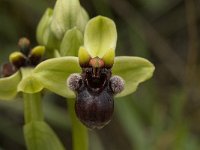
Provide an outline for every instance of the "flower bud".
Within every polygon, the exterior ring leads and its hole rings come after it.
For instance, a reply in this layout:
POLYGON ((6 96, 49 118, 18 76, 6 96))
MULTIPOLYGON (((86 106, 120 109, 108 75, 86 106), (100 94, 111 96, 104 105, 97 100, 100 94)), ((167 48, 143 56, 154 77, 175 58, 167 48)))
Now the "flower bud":
POLYGON ((68 30, 65 34, 61 43, 60 48, 60 52, 61 56, 76 56, 78 55, 78 51, 80 47, 83 43, 83 36, 81 32, 75 27, 75 28, 68 30))
POLYGON ((54 35, 50 28, 50 27, 52 20, 53 10, 49 8, 45 11, 45 12, 40 21, 38 25, 36 34, 38 43, 42 45, 44 45, 49 49, 47 50, 51 50, 58 49, 59 48, 59 44, 60 44, 56 37, 54 35))
POLYGON ((57 0, 56 4, 55 4, 52 21, 51 28, 52 31, 58 40, 62 40, 63 37, 66 31, 74 27, 76 27, 83 32, 86 24, 88 20, 88 16, 86 12, 81 6, 79 2, 79 0, 57 0))
POLYGON ((21 52, 25 55, 27 56, 29 54, 30 48, 30 40, 24 37, 23 37, 19 39, 18 44, 19 47, 21 52))
POLYGON ((16 72, 16 68, 10 63, 6 63, 2 65, 1 68, 1 73, 0 71, 1 75, 0 73, 1 77, 8 77, 15 73, 16 72))
POLYGON ((9 57, 9 61, 17 68, 19 68, 25 65, 26 64, 26 60, 27 60, 26 56, 20 52, 16 51, 16 52, 11 53, 9 57))
POLYGON ((29 58, 30 64, 34 66, 38 64, 41 60, 42 56, 43 56, 45 51, 45 47, 43 46, 38 46, 34 47, 31 51, 29 55, 29 58))

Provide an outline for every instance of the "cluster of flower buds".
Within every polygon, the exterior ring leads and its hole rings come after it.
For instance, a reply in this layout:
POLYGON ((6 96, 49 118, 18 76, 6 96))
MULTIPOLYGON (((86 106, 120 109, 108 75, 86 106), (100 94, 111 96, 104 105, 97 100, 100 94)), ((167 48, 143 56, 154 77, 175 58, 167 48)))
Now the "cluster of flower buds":
POLYGON ((54 9, 48 8, 45 12, 38 25, 37 30, 37 39, 38 43, 45 46, 48 50, 50 57, 54 57, 55 55, 55 50, 59 55, 63 56, 72 55, 77 55, 78 50, 80 45, 83 44, 83 34, 85 27, 85 26, 89 19, 87 12, 85 10, 80 4, 79 0, 57 0, 54 9))
POLYGON ((2 77, 7 77, 13 74, 19 69, 22 67, 33 67, 37 65, 37 64, 41 62, 42 56, 43 56, 45 51, 45 47, 43 46, 37 46, 33 48, 31 48, 30 42, 27 38, 23 37, 24 38, 20 38, 18 43, 19 49, 19 51, 12 52, 9 57, 9 63, 6 63, 2 65, 1 73, 2 77))

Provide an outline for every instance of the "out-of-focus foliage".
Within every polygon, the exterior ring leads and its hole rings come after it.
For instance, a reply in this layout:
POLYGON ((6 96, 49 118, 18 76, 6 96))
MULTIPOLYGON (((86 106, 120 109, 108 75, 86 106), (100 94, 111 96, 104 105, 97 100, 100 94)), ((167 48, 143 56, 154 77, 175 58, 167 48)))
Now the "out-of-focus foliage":
MULTIPOLYGON (((156 68, 154 78, 145 83, 138 88, 137 92, 129 96, 115 101, 116 107, 114 116, 110 124, 101 130, 90 132, 90 142, 91 150, 154 150, 198 150, 200 146, 200 97, 199 60, 199 46, 200 37, 199 33, 200 21, 200 1, 196 0, 176 0, 170 1, 156 0, 80 0, 81 4, 85 7, 91 17, 98 15, 103 15, 111 18, 115 21, 118 32, 118 42, 116 50, 117 55, 134 55, 144 57, 154 62, 156 68)), ((47 7, 52 7, 55 2, 54 0, 0 0, 0 63, 7 61, 8 55, 11 51, 15 51, 18 39, 23 36, 27 36, 32 41, 36 41, 35 33, 38 22, 47 7)), ((0 102, 0 149, 13 150, 11 149, 20 150, 25 150, 21 127, 23 123, 23 117, 22 113, 23 105, 21 100, 18 99, 12 102, 0 102)), ((68 118, 68 114, 65 110, 65 102, 63 98, 50 94, 45 95, 44 104, 44 109, 47 121, 52 125, 63 142, 70 149, 71 138, 70 129, 70 123, 68 118)))

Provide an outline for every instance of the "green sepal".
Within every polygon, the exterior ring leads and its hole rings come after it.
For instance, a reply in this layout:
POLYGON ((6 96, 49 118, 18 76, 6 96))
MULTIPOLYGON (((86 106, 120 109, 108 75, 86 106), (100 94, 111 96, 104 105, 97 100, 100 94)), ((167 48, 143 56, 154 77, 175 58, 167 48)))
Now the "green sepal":
POLYGON ((64 150, 64 147, 54 132, 49 126, 49 125, 44 122, 40 121, 36 121, 29 123, 25 125, 23 129, 24 131, 25 140, 27 145, 27 149, 30 150, 64 150))
POLYGON ((117 38, 117 33, 115 23, 110 19, 106 17, 100 16, 99 16, 90 20, 86 26, 84 37, 84 45, 85 49, 89 52, 90 56, 93 58, 97 56, 100 58, 101 58, 105 55, 107 51, 111 49, 115 50, 116 46, 117 38))
POLYGON ((56 38, 54 34, 51 30, 50 27, 52 20, 53 10, 49 8, 45 10, 45 12, 40 21, 37 27, 36 35, 38 43, 41 45, 45 45, 48 49, 48 50, 52 50, 57 49, 59 48, 59 44, 60 44, 58 40, 56 38))
POLYGON ((79 0, 57 0, 56 4, 55 4, 53 16, 51 27, 51 29, 56 37, 58 38, 56 39, 62 40, 63 37, 66 31, 74 27, 76 27, 83 32, 86 24, 88 20, 88 17, 86 12, 81 6, 79 2, 79 0))
POLYGON ((31 93, 35 93, 41 91, 43 89, 43 85, 41 83, 35 76, 36 75, 32 73, 33 69, 34 68, 22 68, 20 69, 22 74, 22 79, 18 85, 17 90, 18 92, 31 93))
POLYGON ((66 84, 66 81, 69 75, 70 75, 73 73, 80 73, 81 71, 81 69, 78 62, 78 58, 76 57, 61 57, 59 58, 55 58, 44 61, 37 66, 33 71, 44 87, 45 88, 55 93, 64 97, 70 98, 74 98, 75 96, 74 92, 69 89, 66 84))
POLYGON ((117 75, 123 78, 125 82, 125 87, 123 91, 119 94, 115 96, 117 97, 122 97, 132 93, 136 90, 139 84, 139 83, 143 82, 148 79, 152 77, 153 73, 155 68, 153 64, 147 60, 143 58, 137 57, 119 56, 121 57, 115 57, 115 62, 113 66, 112 71, 113 75, 117 75))
POLYGON ((60 52, 61 56, 77 56, 78 54, 79 47, 83 44, 83 36, 81 32, 75 27, 75 28, 68 30, 65 34, 61 43, 60 48, 60 52))
POLYGON ((0 78, 0 99, 3 100, 9 100, 14 99, 17 94, 17 88, 19 81, 20 83, 21 77, 19 70, 18 72, 17 72, 14 74, 8 77, 0 78))

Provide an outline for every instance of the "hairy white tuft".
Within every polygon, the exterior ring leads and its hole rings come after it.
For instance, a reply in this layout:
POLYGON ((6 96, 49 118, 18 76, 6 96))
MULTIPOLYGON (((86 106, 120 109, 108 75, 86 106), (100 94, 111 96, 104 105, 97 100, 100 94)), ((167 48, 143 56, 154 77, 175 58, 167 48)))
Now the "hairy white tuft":
POLYGON ((73 91, 75 91, 80 88, 81 85, 80 84, 81 79, 82 81, 82 77, 79 75, 81 74, 75 73, 71 74, 67 79, 67 86, 73 91))
POLYGON ((114 76, 110 78, 110 85, 112 90, 114 94, 117 94, 123 91, 124 89, 125 81, 119 76, 114 76))

